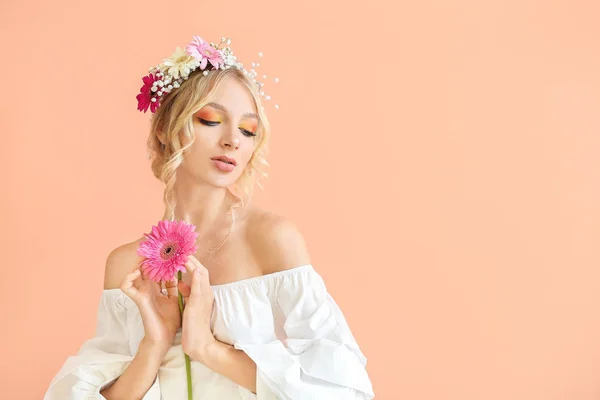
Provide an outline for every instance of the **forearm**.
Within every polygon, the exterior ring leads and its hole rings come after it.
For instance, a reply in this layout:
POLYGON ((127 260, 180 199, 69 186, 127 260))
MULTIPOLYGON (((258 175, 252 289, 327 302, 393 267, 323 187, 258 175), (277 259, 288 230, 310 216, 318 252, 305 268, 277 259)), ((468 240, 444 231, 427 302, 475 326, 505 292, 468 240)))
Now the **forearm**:
POLYGON ((256 380, 257 368, 254 362, 244 351, 235 349, 234 347, 225 343, 216 340, 212 343, 194 357, 209 368, 218 373, 230 379, 237 384, 246 388, 256 394, 256 380))
POLYGON ((139 350, 129 365, 118 379, 109 387, 100 392, 107 400, 136 399, 142 399, 154 383, 160 366, 168 349, 168 346, 147 341, 143 339, 140 344, 139 350))

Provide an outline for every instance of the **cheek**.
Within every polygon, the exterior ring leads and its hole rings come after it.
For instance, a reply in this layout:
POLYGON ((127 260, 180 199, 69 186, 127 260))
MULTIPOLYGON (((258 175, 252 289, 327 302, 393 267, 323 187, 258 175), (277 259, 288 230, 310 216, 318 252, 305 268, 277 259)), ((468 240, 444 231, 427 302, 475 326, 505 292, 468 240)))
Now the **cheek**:
POLYGON ((253 139, 252 139, 245 141, 246 143, 242 144, 243 148, 240 148, 240 152, 241 158, 245 164, 250 160, 254 151, 255 144, 253 139))
POLYGON ((200 166, 205 164, 207 160, 210 156, 208 149, 214 147, 214 146, 210 144, 207 136, 204 136, 196 131, 194 141, 191 145, 185 152, 184 161, 190 168, 195 169, 200 168, 200 166))
POLYGON ((219 127, 211 127, 197 126, 194 133, 194 142, 192 146, 197 152, 205 153, 207 149, 211 149, 216 146, 220 134, 219 127))

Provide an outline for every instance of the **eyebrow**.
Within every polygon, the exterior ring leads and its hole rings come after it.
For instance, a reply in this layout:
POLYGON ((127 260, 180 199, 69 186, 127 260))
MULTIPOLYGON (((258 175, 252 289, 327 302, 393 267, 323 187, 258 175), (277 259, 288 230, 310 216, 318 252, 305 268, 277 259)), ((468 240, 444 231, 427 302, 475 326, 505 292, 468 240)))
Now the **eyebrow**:
MULTIPOLYGON (((227 112, 227 108, 222 105, 217 103, 211 102, 207 104, 206 105, 206 106, 210 106, 214 108, 218 109, 224 112, 227 112)), ((242 115, 244 116, 242 117, 249 117, 259 119, 258 115, 254 113, 246 113, 242 115)))

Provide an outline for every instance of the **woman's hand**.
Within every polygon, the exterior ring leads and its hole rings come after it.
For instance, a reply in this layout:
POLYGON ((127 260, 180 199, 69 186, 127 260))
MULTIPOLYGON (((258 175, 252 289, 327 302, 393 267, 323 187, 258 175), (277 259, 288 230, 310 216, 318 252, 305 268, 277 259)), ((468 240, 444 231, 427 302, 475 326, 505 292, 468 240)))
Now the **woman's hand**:
POLYGON ((165 283, 167 291, 166 295, 162 293, 161 284, 146 278, 145 274, 139 266, 135 271, 127 275, 123 281, 120 288, 127 296, 131 298, 138 307, 142 318, 145 334, 144 340, 160 346, 164 346, 165 353, 172 344, 178 329, 181 325, 181 315, 178 303, 177 278, 171 281, 165 283))
POLYGON ((183 314, 181 343, 184 352, 198 361, 202 362, 210 346, 214 344, 216 340, 211 330, 211 319, 214 302, 214 295, 209 280, 209 274, 207 269, 193 256, 189 256, 188 261, 184 264, 187 270, 192 275, 191 287, 182 281, 178 282, 179 289, 184 299, 185 308, 183 314))

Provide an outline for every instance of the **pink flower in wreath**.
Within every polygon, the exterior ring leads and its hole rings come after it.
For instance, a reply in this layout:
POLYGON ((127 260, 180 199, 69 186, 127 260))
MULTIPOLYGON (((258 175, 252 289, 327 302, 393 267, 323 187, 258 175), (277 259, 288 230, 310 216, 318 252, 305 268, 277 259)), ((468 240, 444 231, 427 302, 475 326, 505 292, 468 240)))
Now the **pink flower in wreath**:
POLYGON ((151 73, 150 74, 142 78, 143 82, 143 85, 140 89, 140 93, 135 97, 138 101, 138 110, 145 112, 148 110, 149 106, 153 114, 158 108, 160 104, 158 97, 156 97, 156 102, 151 100, 154 93, 151 90, 154 82, 160 80, 160 78, 151 73))
POLYGON ((192 56, 196 58, 201 61, 200 65, 200 69, 204 71, 209 61, 217 70, 224 62, 220 50, 212 46, 208 43, 198 36, 193 36, 193 40, 186 47, 186 51, 192 56))

